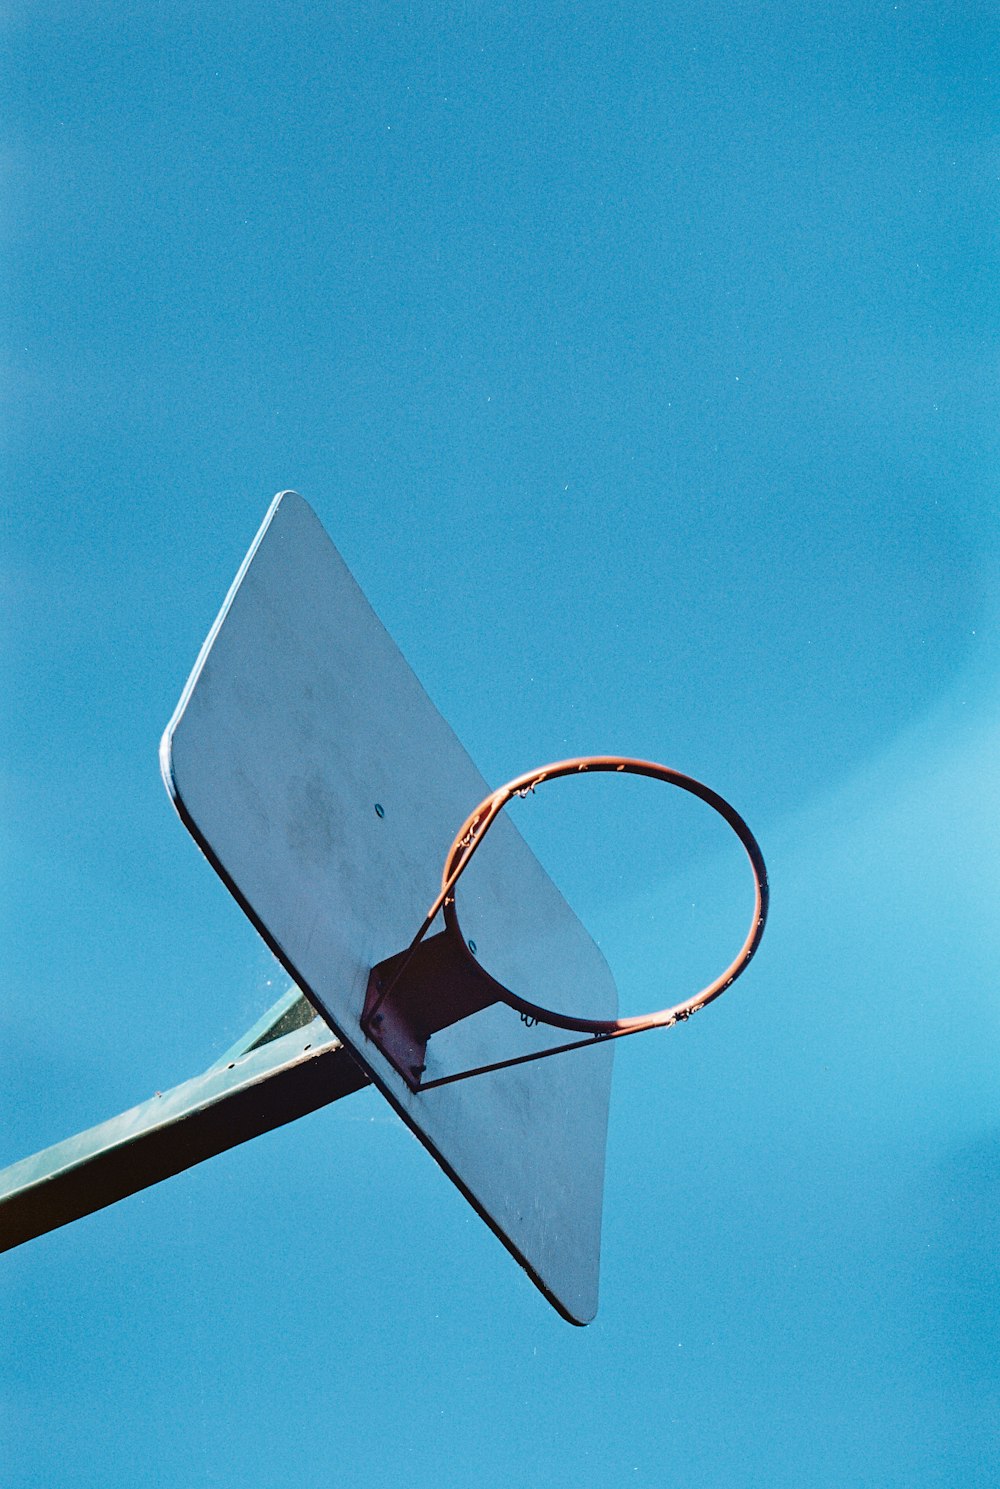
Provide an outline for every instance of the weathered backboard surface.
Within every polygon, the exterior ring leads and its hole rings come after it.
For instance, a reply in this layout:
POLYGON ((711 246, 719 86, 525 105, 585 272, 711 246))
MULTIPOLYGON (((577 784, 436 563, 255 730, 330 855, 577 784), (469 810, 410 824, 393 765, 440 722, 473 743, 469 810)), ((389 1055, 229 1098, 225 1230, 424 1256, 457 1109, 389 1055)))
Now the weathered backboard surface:
MULTIPOLYGON (((416 1134, 564 1317, 585 1324, 596 1312, 606 1131, 613 1049, 606 1043, 414 1093, 359 1028, 370 968, 408 945, 437 893, 444 856, 463 819, 489 789, 374 613, 305 500, 288 491, 275 499, 204 647, 163 740, 161 759, 165 781, 180 815, 201 848, 289 973, 416 1134)), ((462 920, 484 965, 508 987, 561 1008, 599 1019, 616 1016, 617 990, 603 957, 510 821, 502 819, 461 883, 462 920)), ((566 1040, 563 1031, 526 1028, 511 1010, 499 1006, 452 1026, 428 1045, 428 1078, 566 1040)))

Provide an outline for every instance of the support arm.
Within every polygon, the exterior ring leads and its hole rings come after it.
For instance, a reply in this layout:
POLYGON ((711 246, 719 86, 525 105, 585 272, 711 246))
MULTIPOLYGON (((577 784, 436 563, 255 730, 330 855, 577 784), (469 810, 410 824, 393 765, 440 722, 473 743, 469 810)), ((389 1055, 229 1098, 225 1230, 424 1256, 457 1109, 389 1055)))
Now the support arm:
POLYGON ((327 1026, 293 989, 218 1062, 201 1075, 155 1096, 126 1112, 0 1171, 0 1252, 117 1201, 256 1136, 291 1121, 366 1086, 368 1079, 327 1026))

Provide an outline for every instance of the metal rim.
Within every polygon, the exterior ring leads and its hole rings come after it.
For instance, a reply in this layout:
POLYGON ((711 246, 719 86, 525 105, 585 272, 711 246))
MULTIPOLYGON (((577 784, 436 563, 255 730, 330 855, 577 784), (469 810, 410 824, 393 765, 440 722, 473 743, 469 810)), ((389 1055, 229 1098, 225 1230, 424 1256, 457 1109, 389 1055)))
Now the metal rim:
POLYGON ((525 1017, 558 1028, 599 1037, 613 1037, 681 1022, 725 992, 746 968, 759 946, 767 917, 769 897, 767 874, 761 850, 744 819, 722 796, 698 780, 657 762, 618 756, 588 756, 555 762, 529 771, 493 791, 469 814, 448 851, 443 867, 441 890, 414 941, 420 941, 438 912, 443 910, 447 929, 458 938, 464 954, 494 986, 499 998, 525 1017), (715 980, 679 1004, 647 1014, 609 1020, 598 1020, 565 1015, 530 1002, 494 979, 472 955, 460 926, 454 891, 458 881, 487 832, 508 802, 516 796, 525 796, 549 779, 590 772, 628 773, 660 780, 698 797, 723 817, 741 842, 753 871, 755 895, 753 915, 748 933, 736 957, 715 980))

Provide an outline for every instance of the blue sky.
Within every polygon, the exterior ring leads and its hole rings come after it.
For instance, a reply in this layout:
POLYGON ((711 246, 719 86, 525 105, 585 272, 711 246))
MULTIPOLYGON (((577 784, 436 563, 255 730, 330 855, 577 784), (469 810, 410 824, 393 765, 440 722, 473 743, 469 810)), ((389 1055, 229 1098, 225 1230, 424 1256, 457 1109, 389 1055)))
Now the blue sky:
MULTIPOLYGON (((557 1319, 373 1092, 365 1092, 3 1258, 0 1463, 6 1485, 432 1484, 759 1486, 983 1486, 996 1483, 1000 1019, 995 991, 998 787, 995 192, 990 6, 890 5, 432 6, 137 3, 4 6, 6 420, 4 524, 2 1163, 11 1162, 202 1070, 283 990, 280 973, 178 825, 158 778, 157 743, 206 632, 275 490, 303 491, 434 699, 491 782, 566 753, 616 751, 665 760, 732 798, 759 835, 773 878, 773 919, 757 962, 736 990, 689 1026, 619 1047, 610 1136, 601 1313, 585 1332, 557 1319)), ((714 826, 655 795, 593 781, 572 811, 540 795, 524 828, 606 946, 629 1012, 665 1002, 742 933, 746 887, 714 826)))

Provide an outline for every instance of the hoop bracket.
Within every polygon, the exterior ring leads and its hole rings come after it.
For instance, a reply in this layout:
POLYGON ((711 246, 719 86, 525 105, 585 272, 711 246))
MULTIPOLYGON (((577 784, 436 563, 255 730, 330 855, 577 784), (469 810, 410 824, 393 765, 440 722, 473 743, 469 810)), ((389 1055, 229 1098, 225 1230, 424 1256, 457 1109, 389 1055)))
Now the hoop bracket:
POLYGON ((361 1022, 362 1031, 378 1046, 414 1092, 421 1087, 427 1043, 431 1035, 499 1001, 494 980, 459 948, 453 935, 447 929, 378 964, 371 970, 361 1022))

